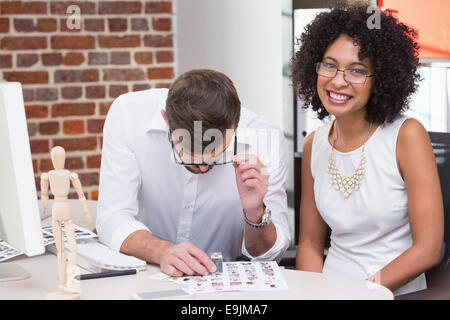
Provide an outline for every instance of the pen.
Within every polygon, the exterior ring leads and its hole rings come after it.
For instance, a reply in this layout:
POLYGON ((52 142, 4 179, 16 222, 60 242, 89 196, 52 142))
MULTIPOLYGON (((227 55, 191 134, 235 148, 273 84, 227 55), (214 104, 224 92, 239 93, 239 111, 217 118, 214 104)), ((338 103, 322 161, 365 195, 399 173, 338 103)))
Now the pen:
POLYGON ((76 281, 77 280, 82 280, 95 279, 109 277, 119 276, 136 274, 139 273, 139 269, 132 269, 130 270, 112 271, 96 273, 87 274, 83 274, 75 276, 76 281))

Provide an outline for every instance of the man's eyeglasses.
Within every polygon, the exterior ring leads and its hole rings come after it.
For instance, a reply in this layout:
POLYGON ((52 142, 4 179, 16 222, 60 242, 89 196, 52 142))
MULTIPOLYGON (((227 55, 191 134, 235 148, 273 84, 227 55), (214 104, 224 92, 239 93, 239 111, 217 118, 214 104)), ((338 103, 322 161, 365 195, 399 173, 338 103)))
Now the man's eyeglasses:
POLYGON ((375 76, 374 74, 370 75, 364 70, 356 68, 348 69, 341 70, 337 68, 337 66, 331 63, 322 62, 318 62, 316 65, 316 73, 321 76, 329 78, 334 78, 337 74, 338 71, 343 72, 344 80, 350 83, 357 84, 364 84, 367 78, 375 76))
POLYGON ((168 137, 171 144, 174 158, 174 159, 177 164, 185 166, 192 166, 194 167, 207 166, 210 168, 216 165, 223 165, 228 164, 233 162, 233 158, 237 153, 237 136, 235 132, 234 137, 233 153, 227 150, 230 148, 228 146, 222 153, 212 158, 216 159, 210 163, 190 163, 183 161, 180 155, 176 149, 172 139, 172 133, 169 128, 168 137))

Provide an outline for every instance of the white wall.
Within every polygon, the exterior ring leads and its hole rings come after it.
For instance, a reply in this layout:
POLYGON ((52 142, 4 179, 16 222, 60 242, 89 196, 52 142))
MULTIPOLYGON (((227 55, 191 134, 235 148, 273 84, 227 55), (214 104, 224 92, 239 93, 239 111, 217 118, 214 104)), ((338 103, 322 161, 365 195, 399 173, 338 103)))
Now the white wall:
POLYGON ((231 78, 235 85, 243 106, 254 111, 281 128, 283 128, 283 120, 282 37, 282 1, 266 0, 175 0, 175 26, 176 76, 191 69, 198 68, 210 68, 224 73, 231 78))

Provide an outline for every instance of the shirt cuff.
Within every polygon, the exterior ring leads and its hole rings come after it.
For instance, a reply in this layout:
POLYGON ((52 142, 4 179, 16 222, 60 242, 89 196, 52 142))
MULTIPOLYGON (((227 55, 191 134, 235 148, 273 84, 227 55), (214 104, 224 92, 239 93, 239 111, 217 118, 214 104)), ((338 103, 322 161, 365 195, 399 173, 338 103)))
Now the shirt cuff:
POLYGON ((100 223, 97 227, 99 237, 101 242, 105 244, 114 250, 119 251, 123 243, 128 236, 134 232, 140 230, 145 230, 150 231, 144 224, 134 219, 130 219, 130 217, 118 215, 113 218, 111 216, 107 224, 102 226, 100 223), (109 234, 109 237, 105 236, 109 234))
POLYGON ((274 224, 277 235, 276 240, 273 246, 267 251, 259 256, 255 257, 250 254, 247 250, 245 244, 245 236, 242 243, 242 253, 253 261, 277 261, 277 264, 280 260, 290 244, 282 232, 278 232, 277 224, 274 224))

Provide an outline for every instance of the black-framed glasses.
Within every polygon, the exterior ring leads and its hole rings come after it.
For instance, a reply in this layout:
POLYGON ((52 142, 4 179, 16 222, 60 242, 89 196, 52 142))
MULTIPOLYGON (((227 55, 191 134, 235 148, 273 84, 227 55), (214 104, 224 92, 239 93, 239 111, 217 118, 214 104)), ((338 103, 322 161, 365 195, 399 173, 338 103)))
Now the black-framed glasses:
POLYGON ((168 132, 168 137, 172 147, 172 150, 175 162, 180 165, 197 167, 203 166, 207 166, 210 168, 216 165, 223 165, 228 164, 233 162, 233 158, 237 155, 237 136, 235 131, 234 136, 233 153, 226 150, 230 148, 228 147, 218 156, 213 158, 218 159, 211 163, 190 163, 184 162, 181 158, 180 154, 176 151, 175 146, 172 139, 172 133, 170 128, 168 132))
POLYGON ((343 72, 344 80, 350 83, 357 84, 364 84, 369 76, 374 78, 375 74, 370 75, 364 70, 356 68, 346 69, 341 70, 337 68, 337 66, 331 63, 322 62, 318 62, 316 65, 316 73, 321 76, 329 78, 334 78, 337 74, 338 71, 343 72))

